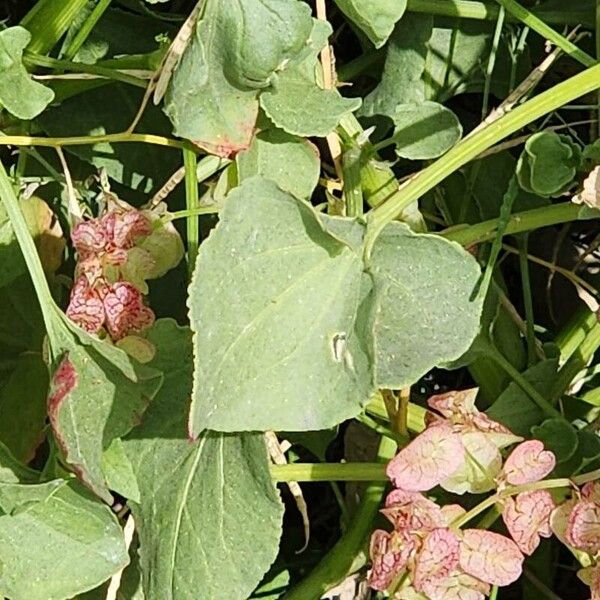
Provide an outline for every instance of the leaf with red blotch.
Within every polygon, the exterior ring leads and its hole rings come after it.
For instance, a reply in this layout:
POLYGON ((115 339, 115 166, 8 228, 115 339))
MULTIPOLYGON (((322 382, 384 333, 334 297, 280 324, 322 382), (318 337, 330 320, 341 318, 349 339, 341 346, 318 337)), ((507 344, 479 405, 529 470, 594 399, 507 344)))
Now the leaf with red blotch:
POLYGON ((545 450, 542 442, 538 440, 529 440, 518 445, 511 453, 506 460, 503 469, 503 473, 506 480, 509 484, 516 485, 526 484, 538 481, 544 478, 554 469, 556 462, 555 456, 551 451, 545 450))
POLYGON ((424 533, 446 525, 446 521, 441 508, 434 502, 417 492, 407 492, 399 488, 389 493, 385 502, 385 508, 380 511, 391 521, 396 530, 411 533, 424 533))
POLYGON ((387 466, 386 473, 396 487, 408 491, 426 491, 431 489, 453 474, 461 465, 465 459, 465 451, 459 435, 454 433, 450 425, 445 423, 441 423, 428 428, 420 434, 399 453, 387 466))
POLYGON ((424 538, 421 548, 416 556, 413 577, 413 586, 419 591, 429 595, 428 590, 437 586, 440 582, 444 581, 457 566, 459 561, 459 541, 456 535, 450 530, 446 528, 440 528, 432 531, 424 538))
POLYGON ((600 504, 588 500, 584 500, 577 503, 574 507, 569 516, 566 532, 566 538, 570 545, 576 548, 587 552, 594 553, 600 550, 600 504))
POLYGON ((411 554, 416 547, 415 539, 397 532, 389 533, 383 530, 375 530, 372 535, 370 546, 370 555, 372 563, 372 567, 368 575, 368 582, 370 587, 376 590, 385 591, 396 577, 400 575, 407 565, 411 554))
POLYGON ((540 543, 540 537, 549 537, 553 534, 550 525, 550 517, 555 507, 554 501, 548 490, 534 490, 521 493, 513 498, 508 498, 505 502, 502 516, 510 535, 524 554, 531 555, 540 543))
POLYGON ((113 440, 126 434, 138 423, 149 402, 158 390, 162 382, 162 374, 155 370, 138 364, 119 349, 89 335, 74 326, 63 314, 55 324, 56 329, 51 341, 53 354, 58 357, 52 378, 51 390, 48 399, 48 414, 54 435, 66 461, 85 484, 95 493, 107 502, 113 502, 102 468, 102 454, 113 440))
POLYGON ((463 531, 460 548, 459 565, 467 573, 489 584, 501 586, 509 585, 518 579, 522 572, 522 565, 524 558, 517 545, 509 538, 493 532, 476 529, 468 529, 463 531))

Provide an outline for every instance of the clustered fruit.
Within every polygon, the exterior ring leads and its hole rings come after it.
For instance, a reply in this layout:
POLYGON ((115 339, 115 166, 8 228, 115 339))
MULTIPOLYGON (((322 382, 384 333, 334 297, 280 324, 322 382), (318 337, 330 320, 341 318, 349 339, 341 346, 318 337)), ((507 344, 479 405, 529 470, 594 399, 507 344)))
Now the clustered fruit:
POLYGON ((77 254, 77 265, 75 271, 75 279, 66 313, 72 320, 89 333, 98 334, 117 343, 131 336, 139 336, 153 324, 155 317, 153 311, 144 303, 144 295, 148 293, 147 280, 160 277, 177 265, 183 255, 183 245, 180 237, 172 224, 163 222, 158 213, 148 210, 138 210, 111 195, 102 216, 82 221, 73 228, 71 235, 77 254))
POLYGON ((580 488, 573 485, 573 498, 558 505, 550 491, 539 484, 556 466, 555 456, 538 440, 525 441, 475 408, 476 389, 433 396, 428 405, 441 414, 428 413, 427 427, 388 464, 387 473, 395 488, 387 496, 382 513, 394 527, 392 531, 376 530, 371 537, 370 553, 372 564, 368 579, 372 589, 388 592, 394 600, 482 600, 491 593, 491 586, 506 586, 520 578, 525 555, 532 555, 542 538, 554 534, 575 553, 585 567, 578 574, 592 588, 592 600, 600 600, 600 484, 591 481, 580 488), (466 511, 457 504, 441 506, 424 494, 438 486, 455 493, 477 493, 496 490, 496 508, 500 511, 509 536, 479 528, 464 529, 466 511), (518 443, 504 461, 499 449, 518 443))

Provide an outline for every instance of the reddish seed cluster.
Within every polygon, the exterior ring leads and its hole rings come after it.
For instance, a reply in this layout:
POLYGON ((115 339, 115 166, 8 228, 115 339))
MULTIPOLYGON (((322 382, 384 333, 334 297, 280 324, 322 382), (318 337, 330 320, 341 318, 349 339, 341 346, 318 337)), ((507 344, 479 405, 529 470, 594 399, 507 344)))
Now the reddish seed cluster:
MULTIPOLYGON (((369 574, 369 584, 375 589, 392 591, 394 600, 412 600, 425 597, 431 600, 482 600, 489 594, 491 585, 506 586, 521 576, 523 558, 535 550, 541 538, 551 536, 551 519, 557 508, 548 490, 534 489, 501 499, 503 519, 511 537, 480 529, 461 529, 455 524, 465 512, 459 505, 440 506, 422 494, 438 485, 459 493, 495 489, 500 493, 509 486, 533 484, 546 477, 555 467, 555 458, 537 439, 519 443, 503 463, 499 449, 522 440, 500 424, 493 421, 475 407, 476 389, 431 397, 429 405, 441 414, 428 414, 428 427, 397 455, 388 465, 387 474, 397 488, 389 494, 382 512, 395 528, 390 532, 379 530, 374 532, 371 543, 372 568, 369 574)), ((586 517, 579 520, 572 516, 571 521, 584 522, 589 518, 590 500, 586 500, 586 517)), ((600 545, 600 519, 596 518, 597 540, 600 545)))
POLYGON ((150 235, 152 231, 151 221, 140 211, 132 209, 109 212, 102 217, 82 222, 75 226, 72 232, 72 240, 78 255, 78 262, 75 274, 76 278, 66 315, 88 332, 95 333, 105 330, 112 339, 116 341, 132 333, 139 333, 154 323, 154 313, 144 305, 142 293, 132 284, 119 278, 119 268, 127 263, 129 250, 133 248, 139 240, 150 235))

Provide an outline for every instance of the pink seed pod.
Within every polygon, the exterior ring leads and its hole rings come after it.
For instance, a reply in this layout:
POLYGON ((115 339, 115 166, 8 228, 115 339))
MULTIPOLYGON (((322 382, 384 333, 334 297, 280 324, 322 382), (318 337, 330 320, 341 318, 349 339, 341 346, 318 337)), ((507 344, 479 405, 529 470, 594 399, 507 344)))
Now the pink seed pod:
POLYGON ((386 473, 396 487, 408 491, 426 491, 431 489, 453 474, 461 465, 465 458, 465 451, 459 435, 453 432, 452 427, 444 422, 427 429, 420 434, 399 453, 387 466, 386 473))
POLYGON ((531 555, 539 545, 541 536, 547 538, 551 536, 550 518, 555 506, 553 498, 547 490, 534 490, 521 493, 513 498, 508 498, 505 502, 502 517, 511 536, 522 552, 527 555, 531 555))
POLYGON ((432 531, 425 538, 421 548, 415 558, 415 567, 413 577, 413 585, 418 591, 426 593, 428 588, 446 579, 453 570, 459 565, 459 541, 456 535, 446 528, 440 528, 432 531))
POLYGON ((503 473, 506 480, 509 484, 518 485, 526 484, 538 481, 544 478, 554 469, 556 462, 554 454, 550 451, 544 450, 544 446, 542 442, 538 440, 529 440, 518 445, 511 453, 506 460, 503 469, 503 473))
POLYGON ((66 311, 67 316, 84 330, 90 333, 97 333, 103 328, 105 317, 104 306, 102 301, 90 285, 86 276, 80 276, 77 280, 72 290, 69 304, 66 311))
POLYGON ((584 500, 576 503, 568 518, 566 533, 566 538, 569 544, 575 548, 588 552, 594 553, 600 550, 600 505, 595 502, 587 500, 584 500))
POLYGON ((151 309, 144 305, 142 294, 130 283, 121 281, 110 286, 103 299, 103 303, 106 316, 106 327, 113 340, 118 340, 132 333, 138 333, 150 327, 154 322, 154 314, 151 309))
POLYGON ((377 530, 372 533, 370 548, 370 555, 372 563, 372 567, 368 575, 368 582, 370 587, 376 590, 385 591, 391 584, 404 570, 415 547, 415 540, 396 532, 389 533, 383 530, 377 530))
POLYGON ((514 582, 521 576, 522 570, 523 556, 516 544, 508 538, 493 532, 476 529, 468 529, 463 531, 460 549, 459 563, 463 571, 483 581, 492 585, 504 586, 514 582))

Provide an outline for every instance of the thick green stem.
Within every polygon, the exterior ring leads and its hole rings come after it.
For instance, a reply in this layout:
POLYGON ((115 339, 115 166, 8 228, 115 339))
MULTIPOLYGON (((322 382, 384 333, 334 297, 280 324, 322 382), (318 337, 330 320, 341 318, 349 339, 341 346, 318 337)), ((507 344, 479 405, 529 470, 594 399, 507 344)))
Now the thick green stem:
MULTIPOLYGON (((535 229, 578 220, 581 214, 581 207, 569 202, 516 213, 509 218, 504 234, 507 235, 529 231, 535 229)), ((501 219, 496 218, 468 226, 461 225, 447 229, 440 234, 447 238, 467 247, 479 243, 494 239, 501 219)))
POLYGON ((567 54, 585 66, 590 67, 596 64, 596 60, 591 56, 584 52, 569 40, 550 27, 542 20, 514 0, 497 0, 508 12, 528 27, 563 50, 567 54))
MULTIPOLYGON (((368 485, 362 496, 360 504, 347 530, 335 545, 311 573, 302 581, 283 597, 283 600, 318 600, 327 591, 364 565, 366 560, 363 550, 372 531, 372 523, 379 510, 386 487, 386 483, 382 481, 368 485)), ((378 452, 378 459, 381 463, 387 463, 394 455, 396 451, 396 444, 388 438, 382 436, 378 452)), ((383 469, 383 464, 379 464, 379 468, 383 469)))
POLYGON ((384 227, 406 208, 454 172, 475 158, 482 152, 538 118, 583 95, 600 88, 600 65, 596 65, 540 94, 474 134, 466 138, 441 158, 421 171, 398 190, 391 198, 368 213, 369 230, 367 234, 366 255, 368 257, 374 241, 384 227))
POLYGON ((295 463, 283 465, 271 465, 271 475, 273 480, 279 482, 297 481, 302 482, 345 481, 385 481, 387 478, 385 474, 385 465, 377 463, 356 462, 358 463, 295 463))
POLYGON ((79 12, 85 8, 87 0, 39 0, 37 4, 29 11, 21 21, 21 25, 29 30, 32 36, 31 42, 28 46, 29 51, 41 54, 45 54, 50 51, 67 30, 79 12))

